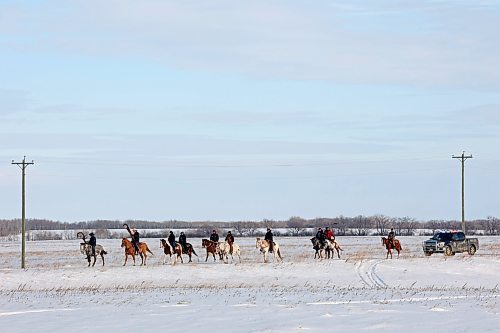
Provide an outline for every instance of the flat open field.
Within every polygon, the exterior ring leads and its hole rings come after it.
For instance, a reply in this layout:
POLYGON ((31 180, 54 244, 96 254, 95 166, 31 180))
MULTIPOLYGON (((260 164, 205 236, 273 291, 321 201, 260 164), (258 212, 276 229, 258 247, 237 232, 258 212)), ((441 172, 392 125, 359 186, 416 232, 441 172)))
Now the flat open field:
POLYGON ((163 256, 157 239, 145 239, 154 254, 145 267, 133 266, 131 261, 123 268, 124 258, 119 239, 98 241, 107 249, 106 266, 102 267, 99 258, 95 267, 89 267, 79 251, 79 240, 34 242, 27 242, 27 270, 20 270, 20 243, 0 243, 0 332, 68 332, 83 329, 100 330, 104 332, 202 331, 243 332, 332 332, 385 331, 422 332, 426 330, 444 332, 498 332, 500 325, 500 237, 479 237, 480 248, 476 255, 459 254, 445 258, 441 253, 425 258, 421 249, 422 237, 400 237, 404 249, 399 259, 386 260, 380 237, 337 237, 344 251, 341 259, 315 260, 309 238, 277 238, 285 260, 281 263, 264 263, 253 238, 236 238, 242 249, 242 258, 226 264, 209 258, 207 263, 200 239, 189 239, 200 257, 192 263, 162 265, 163 256))

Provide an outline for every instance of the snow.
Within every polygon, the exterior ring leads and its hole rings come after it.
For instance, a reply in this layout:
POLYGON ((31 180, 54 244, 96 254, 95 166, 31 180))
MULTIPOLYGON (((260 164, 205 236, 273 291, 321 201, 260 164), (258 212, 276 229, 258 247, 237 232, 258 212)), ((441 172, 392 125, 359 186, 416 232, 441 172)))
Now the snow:
POLYGON ((404 249, 399 259, 385 259, 385 250, 380 243, 380 237, 338 237, 344 251, 341 259, 316 260, 308 238, 278 238, 284 259, 283 263, 263 263, 263 258, 255 248, 255 238, 236 238, 242 249, 242 262, 235 260, 226 265, 209 257, 207 263, 200 239, 189 239, 200 257, 192 263, 161 265, 163 259, 158 239, 145 239, 155 256, 148 257, 148 266, 122 266, 124 259, 119 240, 99 240, 108 252, 104 268, 98 259, 95 267, 89 267, 79 251, 79 240, 27 242, 27 270, 20 269, 20 243, 0 243, 0 332, 66 332, 81 329, 100 330, 104 332, 200 331, 245 332, 364 332, 376 332, 388 329, 405 332, 422 332, 428 330, 443 332, 497 332, 500 326, 499 301, 500 252, 499 237, 479 237, 480 249, 474 257, 462 253, 449 258, 441 254, 425 257, 420 244, 427 237, 400 237, 404 249))

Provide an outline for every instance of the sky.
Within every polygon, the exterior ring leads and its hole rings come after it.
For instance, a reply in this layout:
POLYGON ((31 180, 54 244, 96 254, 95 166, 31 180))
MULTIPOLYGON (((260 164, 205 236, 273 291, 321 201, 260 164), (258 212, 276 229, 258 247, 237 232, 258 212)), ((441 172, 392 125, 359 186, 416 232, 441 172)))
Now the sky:
POLYGON ((18 218, 21 214, 21 170, 11 161, 34 160, 35 164, 26 168, 26 216, 72 222, 98 219, 185 220, 254 220, 367 215, 410 216, 420 220, 461 218, 461 165, 452 155, 473 154, 465 163, 466 219, 500 216, 500 38, 500 1, 437 1, 415 0, 389 1, 308 1, 304 0, 248 1, 150 1, 21 1, 0 0, 0 218, 18 218))

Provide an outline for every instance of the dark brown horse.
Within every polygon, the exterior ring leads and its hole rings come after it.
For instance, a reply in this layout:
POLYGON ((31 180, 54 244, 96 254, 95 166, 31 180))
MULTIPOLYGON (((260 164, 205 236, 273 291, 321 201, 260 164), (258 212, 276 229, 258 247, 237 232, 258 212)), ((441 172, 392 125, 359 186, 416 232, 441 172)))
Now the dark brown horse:
MULTIPOLYGON (((124 246, 125 254, 125 261, 123 265, 124 266, 126 265, 129 254, 132 257, 135 266, 135 250, 134 246, 131 241, 130 242, 127 238, 123 238, 122 241, 121 245, 122 249, 124 246)), ((141 241, 138 245, 139 250, 138 252, 141 258, 141 266, 146 265, 147 253, 147 252, 151 253, 152 256, 153 254, 148 247, 146 243, 142 242, 141 241)))
POLYGON ((387 251, 386 260, 390 254, 392 260, 392 253, 391 249, 395 249, 398 253, 398 257, 399 259, 399 255, 402 249, 400 242, 396 239, 393 240, 393 245, 390 240, 385 237, 381 237, 382 243, 383 244, 381 245, 386 246, 387 251))
MULTIPOLYGON (((173 254, 172 251, 171 247, 167 242, 165 239, 161 239, 160 242, 160 248, 164 248, 164 253, 163 264, 165 264, 166 260, 165 260, 167 255, 171 256, 169 257, 171 258, 173 254)), ((179 259, 181 260, 181 263, 183 263, 182 252, 182 248, 181 246, 178 242, 174 251, 176 255, 177 254, 175 262, 179 259)))
POLYGON ((207 254, 206 255, 206 260, 207 262, 208 258, 210 252, 213 256, 215 262, 216 261, 215 254, 219 252, 220 251, 219 249, 218 242, 214 242, 208 239, 202 239, 202 247, 207 249, 206 250, 207 254))

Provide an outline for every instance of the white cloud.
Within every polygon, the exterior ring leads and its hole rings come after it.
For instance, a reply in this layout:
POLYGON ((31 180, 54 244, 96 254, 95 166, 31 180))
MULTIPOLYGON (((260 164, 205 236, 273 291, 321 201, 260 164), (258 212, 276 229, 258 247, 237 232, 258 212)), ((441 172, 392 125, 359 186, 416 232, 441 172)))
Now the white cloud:
POLYGON ((69 2, 52 1, 39 5, 3 5, 4 17, 16 17, 0 24, 0 31, 7 37, 0 45, 3 49, 15 47, 29 51, 62 52, 75 55, 140 57, 168 66, 193 70, 222 71, 266 78, 303 79, 325 80, 344 83, 401 84, 425 86, 453 86, 495 89, 500 86, 500 76, 493 69, 500 65, 500 49, 496 33, 499 29, 500 15, 482 2, 430 1, 378 2, 374 5, 363 2, 339 2, 279 1, 236 2, 174 1, 89 1, 69 2))

